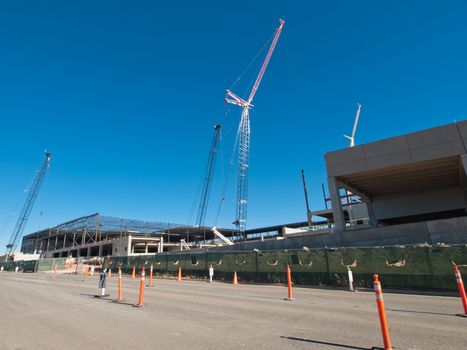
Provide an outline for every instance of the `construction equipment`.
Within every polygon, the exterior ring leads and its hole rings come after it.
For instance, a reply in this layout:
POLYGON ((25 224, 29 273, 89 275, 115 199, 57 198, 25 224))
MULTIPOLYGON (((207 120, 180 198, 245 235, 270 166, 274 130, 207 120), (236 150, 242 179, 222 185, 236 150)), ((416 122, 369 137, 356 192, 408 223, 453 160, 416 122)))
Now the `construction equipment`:
POLYGON ((36 173, 34 180, 30 188, 21 212, 11 236, 6 247, 7 249, 6 259, 14 252, 17 246, 17 242, 22 236, 39 191, 50 165, 52 153, 45 151, 45 157, 39 168, 36 173))
MULTIPOLYGON (((357 110, 353 128, 351 136, 344 135, 345 138, 349 139, 349 147, 352 147, 351 148, 355 146, 355 137, 358 123, 361 109, 361 105, 357 102, 357 110)), ((354 200, 354 196, 352 192, 348 191, 346 191, 346 203, 349 204, 348 211, 349 215, 349 219, 351 223, 354 221, 352 206, 353 205, 351 205, 354 200)))
POLYGON ((216 227, 212 227, 214 228, 211 228, 212 232, 223 241, 228 245, 234 245, 234 244, 231 240, 226 237, 221 233, 218 231, 216 227))
POLYGON ((250 130, 249 109, 253 107, 252 102, 266 70, 284 25, 285 21, 281 19, 279 26, 276 30, 275 34, 255 82, 246 101, 229 90, 225 90, 229 98, 225 98, 225 102, 236 105, 242 108, 242 112, 238 131, 239 135, 238 156, 238 170, 237 189, 236 212, 236 218, 234 222, 239 232, 243 234, 246 228, 247 212, 248 190, 248 176, 249 158, 250 136, 250 130))
POLYGON ((355 143, 355 136, 359 119, 360 114, 361 106, 358 102, 357 104, 358 108, 357 109, 355 120, 352 132, 352 136, 350 136, 344 135, 345 138, 349 139, 349 147, 354 147, 355 143))
POLYGON ((310 212, 309 203, 308 194, 305 177, 304 171, 302 168, 301 173, 303 186, 304 190, 304 194, 306 203, 307 215, 307 220, 309 229, 311 229, 312 223, 311 210, 310 212))
POLYGON ((191 249, 190 247, 185 240, 186 239, 181 239, 180 242, 180 247, 182 251, 184 247, 185 250, 189 250, 191 249))
POLYGON ((221 124, 214 125, 214 134, 211 145, 209 153, 208 160, 206 168, 204 181, 202 189, 201 194, 197 217, 196 226, 200 227, 204 226, 207 209, 211 187, 216 158, 217 150, 221 135, 221 124))

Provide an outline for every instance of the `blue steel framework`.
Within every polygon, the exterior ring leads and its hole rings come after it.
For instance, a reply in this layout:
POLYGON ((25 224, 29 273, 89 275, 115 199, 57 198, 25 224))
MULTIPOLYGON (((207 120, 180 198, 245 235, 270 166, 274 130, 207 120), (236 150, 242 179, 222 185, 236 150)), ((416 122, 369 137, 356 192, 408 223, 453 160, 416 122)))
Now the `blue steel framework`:
POLYGON ((187 226, 173 223, 154 222, 102 216, 97 213, 63 223, 52 228, 49 228, 24 236, 21 249, 23 253, 43 252, 66 248, 78 248, 88 244, 130 235, 148 237, 154 236, 168 232, 173 229, 180 229, 187 226))

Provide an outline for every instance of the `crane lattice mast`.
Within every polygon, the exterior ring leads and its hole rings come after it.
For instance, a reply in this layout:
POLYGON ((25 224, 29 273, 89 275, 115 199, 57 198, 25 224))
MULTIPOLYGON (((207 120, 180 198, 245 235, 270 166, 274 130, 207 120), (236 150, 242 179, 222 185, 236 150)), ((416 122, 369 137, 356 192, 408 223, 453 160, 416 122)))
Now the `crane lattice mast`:
POLYGON ((243 233, 246 227, 248 195, 248 176, 249 158, 250 136, 250 128, 249 109, 253 107, 252 102, 266 70, 279 38, 285 21, 280 19, 280 24, 276 30, 275 34, 255 82, 247 100, 246 101, 229 90, 225 90, 229 98, 225 98, 225 102, 233 104, 242 108, 242 111, 239 128, 238 170, 237 189, 236 212, 236 218, 234 222, 239 232, 243 233))
POLYGON ((52 153, 45 151, 45 157, 39 168, 36 173, 34 180, 30 189, 29 189, 27 197, 8 243, 6 247, 7 249, 7 257, 11 255, 12 252, 15 251, 18 241, 21 237, 25 228, 39 191, 44 179, 50 164, 52 153))
POLYGON ((200 202, 198 210, 197 219, 196 223, 198 227, 204 226, 205 220, 211 187, 217 152, 218 146, 220 140, 221 134, 221 124, 214 125, 214 134, 211 145, 208 158, 203 186, 202 188, 200 202))

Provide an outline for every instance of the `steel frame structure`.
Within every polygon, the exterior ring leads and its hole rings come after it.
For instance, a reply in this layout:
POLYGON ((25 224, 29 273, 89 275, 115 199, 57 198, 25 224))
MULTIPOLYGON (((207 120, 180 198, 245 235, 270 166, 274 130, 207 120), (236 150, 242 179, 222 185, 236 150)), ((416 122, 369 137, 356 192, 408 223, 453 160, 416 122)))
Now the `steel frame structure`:
POLYGON ((43 252, 67 248, 79 248, 88 244, 100 242, 130 235, 150 237, 156 236, 164 233, 172 229, 178 229, 186 226, 172 223, 152 222, 104 216, 95 213, 95 214, 84 216, 74 220, 24 236, 23 240, 22 251, 25 253, 31 253, 39 251, 43 252))

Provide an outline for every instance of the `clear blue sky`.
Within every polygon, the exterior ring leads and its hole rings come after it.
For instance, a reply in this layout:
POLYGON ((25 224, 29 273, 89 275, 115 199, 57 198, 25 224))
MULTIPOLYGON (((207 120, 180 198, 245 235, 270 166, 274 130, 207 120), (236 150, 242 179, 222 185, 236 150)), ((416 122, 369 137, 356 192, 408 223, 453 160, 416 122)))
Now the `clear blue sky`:
MULTIPOLYGON (((299 169, 305 168, 310 191, 312 209, 323 209, 320 185, 326 180, 323 157, 325 152, 345 147, 348 143, 341 135, 351 131, 357 101, 363 105, 357 144, 467 118, 467 3, 463 1, 191 1, 4 1, 0 3, 0 170, 0 243, 3 247, 9 237, 25 196, 24 190, 30 184, 46 148, 54 153, 51 167, 30 219, 26 233, 94 212, 120 217, 186 223, 198 183, 203 174, 214 123, 223 123, 224 170, 228 159, 240 111, 223 103, 224 93, 273 33, 280 16, 286 20, 284 31, 255 99, 255 107, 251 114, 251 147, 248 227, 305 220, 305 209, 299 169)), ((220 226, 230 226, 234 218, 234 180, 233 176, 220 226)), ((218 166, 207 223, 212 224, 220 191, 221 173, 218 166)), ((255 65, 233 90, 241 95, 257 72, 255 65)))

